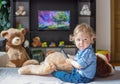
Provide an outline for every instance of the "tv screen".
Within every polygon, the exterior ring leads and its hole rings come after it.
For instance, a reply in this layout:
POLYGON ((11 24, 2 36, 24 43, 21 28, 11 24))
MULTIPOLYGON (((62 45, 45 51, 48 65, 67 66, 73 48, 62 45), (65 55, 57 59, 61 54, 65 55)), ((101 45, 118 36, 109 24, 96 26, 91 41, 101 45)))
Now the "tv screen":
POLYGON ((53 10, 49 11, 51 10, 44 10, 40 11, 39 9, 38 14, 38 26, 39 30, 66 30, 70 29, 70 11, 69 10, 63 11, 59 11, 53 10))

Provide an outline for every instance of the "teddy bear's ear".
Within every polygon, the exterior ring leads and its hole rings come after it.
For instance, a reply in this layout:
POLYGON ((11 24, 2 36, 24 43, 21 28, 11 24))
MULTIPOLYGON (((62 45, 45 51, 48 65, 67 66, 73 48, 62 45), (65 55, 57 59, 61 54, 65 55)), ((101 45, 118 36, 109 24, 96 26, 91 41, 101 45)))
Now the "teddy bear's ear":
POLYGON ((49 50, 48 52, 47 50, 46 56, 47 56, 55 52, 55 50, 49 50))
POLYGON ((8 33, 7 31, 2 31, 1 33, 1 37, 4 37, 9 34, 8 33))
POLYGON ((23 28, 22 27, 21 32, 24 36, 26 34, 26 30, 23 28))

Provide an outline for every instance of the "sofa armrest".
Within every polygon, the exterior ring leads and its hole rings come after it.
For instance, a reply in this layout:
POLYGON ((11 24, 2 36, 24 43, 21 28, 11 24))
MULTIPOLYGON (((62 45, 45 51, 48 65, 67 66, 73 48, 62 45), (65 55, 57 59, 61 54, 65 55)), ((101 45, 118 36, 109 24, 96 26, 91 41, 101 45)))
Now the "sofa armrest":
POLYGON ((8 62, 8 56, 6 52, 1 52, 0 50, 0 67, 5 67, 8 62))

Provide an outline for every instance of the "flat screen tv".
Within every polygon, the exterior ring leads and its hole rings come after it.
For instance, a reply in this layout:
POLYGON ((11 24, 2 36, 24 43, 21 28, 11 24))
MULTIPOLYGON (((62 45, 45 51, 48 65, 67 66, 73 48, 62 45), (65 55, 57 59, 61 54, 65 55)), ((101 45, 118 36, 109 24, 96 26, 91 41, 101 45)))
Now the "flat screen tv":
POLYGON ((70 11, 68 10, 63 11, 53 10, 39 10, 38 13, 38 29, 41 30, 69 30, 70 28, 70 11))

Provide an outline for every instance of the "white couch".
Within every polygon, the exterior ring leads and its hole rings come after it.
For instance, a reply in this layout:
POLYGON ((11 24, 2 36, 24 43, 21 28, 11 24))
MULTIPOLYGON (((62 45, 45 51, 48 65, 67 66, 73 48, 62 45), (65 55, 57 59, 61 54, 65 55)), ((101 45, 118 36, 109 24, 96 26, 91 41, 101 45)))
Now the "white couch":
POLYGON ((4 52, 0 51, 0 67, 5 67, 5 66, 8 62, 8 56, 6 52, 4 52))
MULTIPOLYGON (((18 74, 18 69, 20 68, 4 68, 0 67, 0 84, 74 84, 76 83, 72 83, 64 82, 60 80, 59 79, 54 77, 50 75, 45 76, 33 75, 22 75, 18 74)), ((96 77, 95 80, 89 83, 85 83, 88 84, 120 84, 120 67, 115 67, 115 71, 114 75, 112 75, 108 77, 104 78, 100 78, 96 77)), ((84 83, 78 83, 81 84, 86 84, 84 83)))

